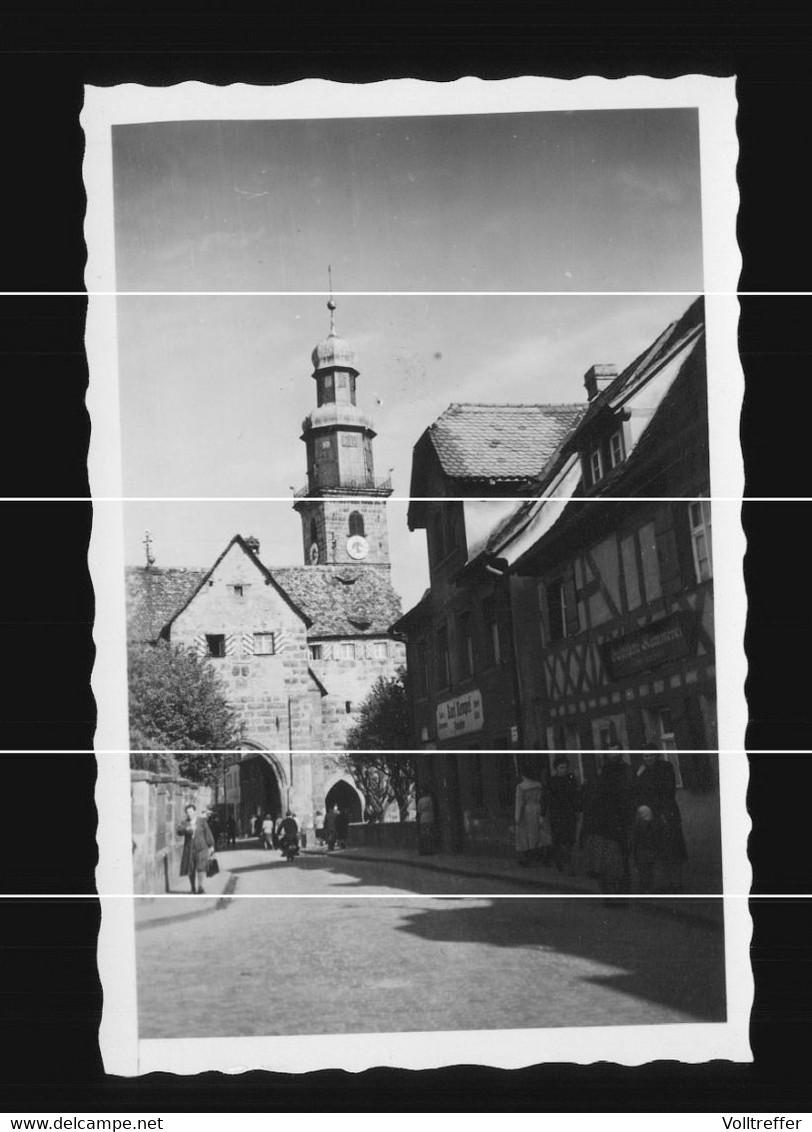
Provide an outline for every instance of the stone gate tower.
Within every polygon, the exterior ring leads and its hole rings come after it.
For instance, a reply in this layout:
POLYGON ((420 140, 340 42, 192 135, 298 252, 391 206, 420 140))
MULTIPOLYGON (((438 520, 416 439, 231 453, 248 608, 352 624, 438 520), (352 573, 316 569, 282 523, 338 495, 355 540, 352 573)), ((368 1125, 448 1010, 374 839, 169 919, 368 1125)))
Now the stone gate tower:
POLYGON ((301 439, 305 442, 307 455, 307 485, 296 494, 294 506, 301 516, 305 564, 314 565, 354 564, 386 567, 390 565, 385 501, 392 494, 391 479, 375 479, 372 442, 376 435, 371 420, 356 404, 356 385, 359 372, 355 366, 355 355, 350 343, 337 336, 335 324, 336 303, 331 298, 327 305, 330 312, 329 335, 316 346, 312 354, 313 374, 316 384, 317 407, 303 420, 301 439))

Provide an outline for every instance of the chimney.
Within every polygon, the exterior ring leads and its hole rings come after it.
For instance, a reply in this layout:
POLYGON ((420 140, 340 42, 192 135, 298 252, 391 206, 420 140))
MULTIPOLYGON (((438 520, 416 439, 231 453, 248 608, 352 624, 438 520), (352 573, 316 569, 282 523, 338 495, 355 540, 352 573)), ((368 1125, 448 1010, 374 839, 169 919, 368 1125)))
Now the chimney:
POLYGON ((586 388, 588 400, 592 401, 619 375, 619 367, 614 364, 595 364, 584 374, 584 384, 586 388))
POLYGON ((247 536, 244 540, 247 546, 255 555, 259 556, 260 546, 259 540, 253 536, 247 536))

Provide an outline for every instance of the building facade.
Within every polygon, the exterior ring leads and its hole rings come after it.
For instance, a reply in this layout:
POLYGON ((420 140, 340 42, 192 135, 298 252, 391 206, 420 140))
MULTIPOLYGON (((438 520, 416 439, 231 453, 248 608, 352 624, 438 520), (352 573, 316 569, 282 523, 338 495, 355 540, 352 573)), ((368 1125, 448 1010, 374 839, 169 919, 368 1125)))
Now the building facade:
MULTIPOLYGON (((615 366, 594 366, 585 377, 588 400, 536 480, 531 498, 515 506, 454 569, 455 593, 469 592, 472 601, 461 665, 473 687, 483 685, 497 646, 506 671, 502 673, 503 703, 513 708, 515 746, 530 771, 543 777, 554 752, 567 751, 572 771, 586 784, 599 772, 602 749, 619 742, 636 771, 644 743, 655 742, 674 765, 689 849, 706 891, 718 890, 720 862, 710 489, 703 307, 699 300, 620 374, 615 366), (503 620, 493 616, 496 595, 503 596, 503 620)), ((511 798, 487 769, 495 754, 477 755, 473 742, 455 762, 460 813, 443 815, 444 844, 475 850, 500 842, 508 852, 511 798)), ((413 678, 424 645, 444 622, 441 587, 398 623, 408 636, 413 678)), ((416 746, 429 732, 437 694, 415 700, 416 746)), ((423 759, 425 782, 442 795, 446 765, 423 759)), ((483 701, 481 733, 493 741, 498 735, 486 728, 483 701)), ((501 720, 496 703, 490 718, 501 720)))

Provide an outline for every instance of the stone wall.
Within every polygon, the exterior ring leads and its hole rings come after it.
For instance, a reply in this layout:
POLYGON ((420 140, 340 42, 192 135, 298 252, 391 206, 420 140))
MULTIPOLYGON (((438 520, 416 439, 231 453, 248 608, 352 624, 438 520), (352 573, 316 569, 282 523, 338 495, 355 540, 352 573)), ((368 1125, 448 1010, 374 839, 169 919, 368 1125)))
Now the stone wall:
POLYGON ((312 669, 330 693, 321 699, 321 748, 325 750, 340 750, 344 748, 348 730, 358 721, 358 710, 379 677, 386 679, 395 677, 399 668, 406 664, 405 646, 400 642, 383 638, 375 640, 357 638, 337 639, 321 642, 323 659, 311 661, 312 669), (354 646, 355 659, 342 657, 342 648, 344 644, 354 646), (383 651, 382 646, 386 647, 386 655, 377 655, 383 651))
POLYGON ((405 849, 417 851, 418 845, 418 827, 416 822, 387 822, 383 823, 352 823, 349 829, 348 848, 405 849))
POLYGON ((131 772, 132 841, 134 893, 144 894, 159 893, 182 889, 179 868, 183 843, 176 833, 176 827, 185 819, 184 809, 190 802, 202 809, 210 804, 210 790, 182 778, 146 771, 131 772))

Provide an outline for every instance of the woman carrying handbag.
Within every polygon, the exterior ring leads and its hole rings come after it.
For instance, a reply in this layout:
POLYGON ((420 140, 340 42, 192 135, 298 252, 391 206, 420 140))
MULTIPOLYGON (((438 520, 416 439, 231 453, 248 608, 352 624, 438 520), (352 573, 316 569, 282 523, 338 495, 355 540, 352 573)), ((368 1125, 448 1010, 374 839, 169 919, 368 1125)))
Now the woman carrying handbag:
POLYGON ((209 825, 205 818, 197 814, 196 807, 192 804, 185 806, 186 820, 177 827, 177 835, 185 837, 180 867, 180 875, 189 877, 191 894, 204 894, 203 882, 208 874, 209 863, 214 856, 215 842, 209 825))

